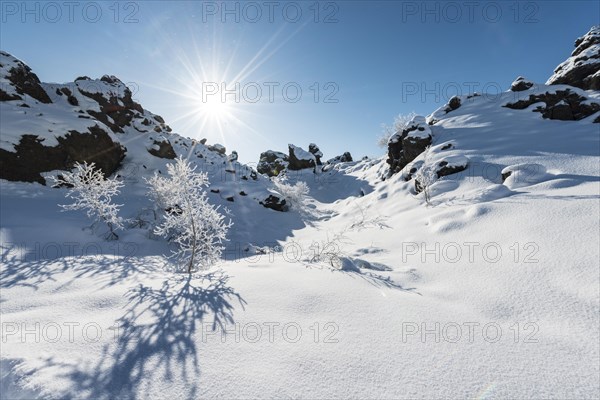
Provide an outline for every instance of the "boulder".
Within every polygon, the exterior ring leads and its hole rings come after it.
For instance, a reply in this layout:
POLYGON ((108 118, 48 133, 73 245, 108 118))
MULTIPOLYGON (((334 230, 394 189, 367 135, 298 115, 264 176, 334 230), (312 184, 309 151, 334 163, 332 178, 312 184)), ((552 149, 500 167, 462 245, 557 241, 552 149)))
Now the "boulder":
POLYGON ((332 164, 342 162, 351 162, 354 160, 353 159, 350 152, 344 152, 344 153, 328 160, 327 163, 328 164, 332 164))
POLYGON ((527 90, 533 87, 534 83, 527 80, 521 76, 519 76, 519 77, 515 79, 516 80, 512 82, 510 90, 514 92, 517 92, 527 90))
POLYGON ((164 139, 165 140, 159 141, 154 140, 153 146, 148 150, 149 153, 157 157, 167 159, 176 159, 176 154, 171 144, 168 140, 164 139))
POLYGON ((309 146, 308 150, 315 158, 317 166, 318 165, 322 165, 321 158, 323 157, 323 153, 320 150, 318 146, 314 143, 310 143, 309 146))
POLYGON ((458 109, 461 105, 461 99, 457 96, 453 96, 449 101, 446 108, 446 113, 458 109))
POLYGON ((261 153, 258 165, 257 166, 257 171, 262 174, 266 174, 268 176, 276 176, 287 167, 288 163, 288 157, 285 153, 269 150, 268 151, 261 153))
POLYGON ((207 148, 211 151, 215 152, 219 154, 224 155, 226 154, 226 147, 222 145, 217 143, 217 144, 207 146, 207 148))
POLYGON ((316 160, 315 156, 311 153, 306 151, 299 147, 289 143, 288 147, 289 151, 288 162, 288 169, 293 170, 299 170, 309 168, 314 168, 316 165, 316 160))
POLYGON ((285 212, 289 210, 289 206, 286 204, 286 200, 285 199, 281 199, 278 197, 274 195, 269 195, 265 200, 258 202, 262 205, 267 208, 272 209, 276 211, 285 212))
POLYGON ((390 165, 389 176, 402 170, 407 164, 411 162, 429 146, 432 142, 432 137, 431 130, 424 117, 420 116, 415 116, 411 121, 406 124, 404 129, 395 133, 390 139, 388 143, 388 159, 385 161, 390 165))

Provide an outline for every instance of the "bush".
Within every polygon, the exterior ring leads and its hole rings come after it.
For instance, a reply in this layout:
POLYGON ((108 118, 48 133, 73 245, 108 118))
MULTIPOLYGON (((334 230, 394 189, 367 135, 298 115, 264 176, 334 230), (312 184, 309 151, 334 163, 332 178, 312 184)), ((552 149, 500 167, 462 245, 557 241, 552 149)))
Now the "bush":
POLYGON ((285 176, 272 177, 272 180, 275 186, 275 190, 285 199, 290 208, 299 211, 307 211, 306 203, 310 191, 308 185, 303 181, 299 181, 294 185, 287 183, 285 176))
POLYGON ((60 176, 51 178, 57 186, 67 186, 70 188, 65 196, 74 200, 74 204, 60 205, 64 211, 85 209, 88 217, 94 219, 93 227, 99 222, 105 222, 109 229, 109 231, 106 236, 107 240, 119 239, 114 230, 123 228, 123 219, 117 215, 119 208, 123 205, 117 205, 112 203, 112 197, 120 194, 120 188, 125 184, 115 179, 105 179, 101 170, 96 168, 94 163, 89 164, 85 163, 76 163, 73 172, 65 172, 60 176))
POLYGON ((205 269, 216 263, 220 258, 224 247, 222 243, 226 240, 226 234, 233 223, 225 221, 225 217, 218 212, 218 208, 209 204, 206 192, 203 188, 208 185, 208 178, 206 173, 197 173, 187 160, 180 157, 174 163, 167 165, 167 178, 156 174, 148 180, 150 197, 154 199, 160 208, 161 222, 154 230, 155 234, 166 238, 178 246, 171 256, 187 265, 187 272, 191 273, 194 269, 205 269))

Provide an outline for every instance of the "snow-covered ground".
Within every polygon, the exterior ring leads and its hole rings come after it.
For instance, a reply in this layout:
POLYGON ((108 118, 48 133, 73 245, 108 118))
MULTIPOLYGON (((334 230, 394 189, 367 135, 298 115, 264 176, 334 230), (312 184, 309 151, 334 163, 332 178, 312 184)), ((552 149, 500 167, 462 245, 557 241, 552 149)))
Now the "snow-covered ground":
MULTIPOLYGON (((493 95, 464 96, 430 114, 409 120, 411 140, 432 141, 431 147, 397 173, 389 175, 385 156, 287 172, 287 183, 306 182, 311 191, 305 204, 282 213, 262 206, 268 195, 281 196, 277 183, 254 171, 218 144, 210 145, 177 135, 155 114, 127 102, 124 84, 112 77, 101 80, 81 79, 69 84, 40 84, 53 100, 46 104, 16 90, 6 76, 19 61, 2 52, 1 83, 9 100, 0 102, 2 121, 0 152, 16 152, 24 132, 37 135, 45 146, 57 146, 68 131, 100 126, 112 140, 128 148, 120 168, 112 175, 125 184, 115 203, 123 204, 120 215, 130 221, 115 242, 103 240, 102 229, 91 230, 84 212, 61 212, 67 189, 0 179, 0 297, 1 317, 0 398, 155 399, 178 398, 598 398, 600 394, 600 127, 600 111, 578 120, 544 119, 538 102, 520 110, 504 107, 537 95, 569 90, 588 104, 600 103, 600 92, 559 85, 534 84, 530 88, 493 95), (233 221, 221 263, 190 275, 173 271, 168 242, 152 234, 153 205, 147 194, 147 177, 165 173, 172 154, 184 156, 209 176, 208 199, 233 221), (459 171, 439 178, 427 188, 430 204, 415 189, 415 173, 427 166, 459 171), (113 130, 116 119, 97 119, 103 111, 98 96, 131 113, 131 122, 113 130)), ((298 159, 316 161, 314 154, 290 144, 298 159)), ((43 179, 61 171, 44 171, 43 179)), ((391 141, 402 141, 402 130, 391 141)))

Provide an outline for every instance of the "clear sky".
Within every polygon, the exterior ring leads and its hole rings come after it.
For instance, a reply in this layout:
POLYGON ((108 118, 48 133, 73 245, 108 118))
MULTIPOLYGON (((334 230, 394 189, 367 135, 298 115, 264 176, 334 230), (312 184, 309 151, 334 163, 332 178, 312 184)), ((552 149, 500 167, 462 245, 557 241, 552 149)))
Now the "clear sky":
POLYGON ((163 116, 177 133, 224 144, 228 151, 237 150, 243 162, 255 162, 264 149, 287 150, 287 142, 307 148, 309 142, 317 142, 327 159, 348 150, 356 157, 381 155, 375 143, 383 123, 391 123, 395 115, 412 111, 427 115, 456 93, 505 91, 519 74, 543 84, 557 65, 569 56, 575 39, 600 22, 600 6, 598 1, 473 1, 439 2, 404 1, 268 2, 136 1, 113 2, 41 2, 1 1, 0 47, 26 62, 45 82, 66 82, 84 74, 94 78, 107 74, 116 75, 134 90, 134 98, 150 111, 163 116))

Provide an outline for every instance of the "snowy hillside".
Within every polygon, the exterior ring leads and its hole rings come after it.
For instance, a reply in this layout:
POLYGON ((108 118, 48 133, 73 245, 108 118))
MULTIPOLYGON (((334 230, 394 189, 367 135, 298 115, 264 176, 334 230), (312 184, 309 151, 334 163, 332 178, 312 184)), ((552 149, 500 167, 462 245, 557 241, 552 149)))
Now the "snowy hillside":
MULTIPOLYGON (((88 399, 143 398, 597 398, 600 391, 600 300, 598 271, 600 256, 600 91, 564 84, 540 84, 520 78, 502 94, 479 93, 456 97, 427 116, 416 116, 390 138, 386 154, 377 159, 352 160, 349 153, 326 162, 314 143, 306 149, 290 144, 288 152, 264 151, 256 170, 237 161, 236 154, 173 133, 163 120, 133 101, 127 88, 117 78, 81 79, 63 85, 36 82, 15 57, 2 52, 2 83, 0 157, 2 163, 0 240, 3 255, 0 276, 2 317, 1 398, 75 398, 88 399), (210 180, 208 199, 233 221, 221 263, 193 274, 175 273, 166 257, 170 244, 152 234, 151 202, 144 179, 165 169, 179 155, 190 159, 210 180), (105 174, 125 182, 119 199, 123 217, 136 221, 119 233, 119 241, 106 241, 91 229, 84 213, 60 211, 67 188, 53 188, 46 179, 85 159, 98 162, 105 174), (285 175, 287 184, 305 181, 311 192, 303 204, 283 211, 281 183, 267 175, 285 175), (102 143, 103 152, 89 150, 95 140, 102 143), (18 80, 12 67, 23 71, 18 80)), ((576 45, 596 40, 598 30, 593 30, 576 45)))

